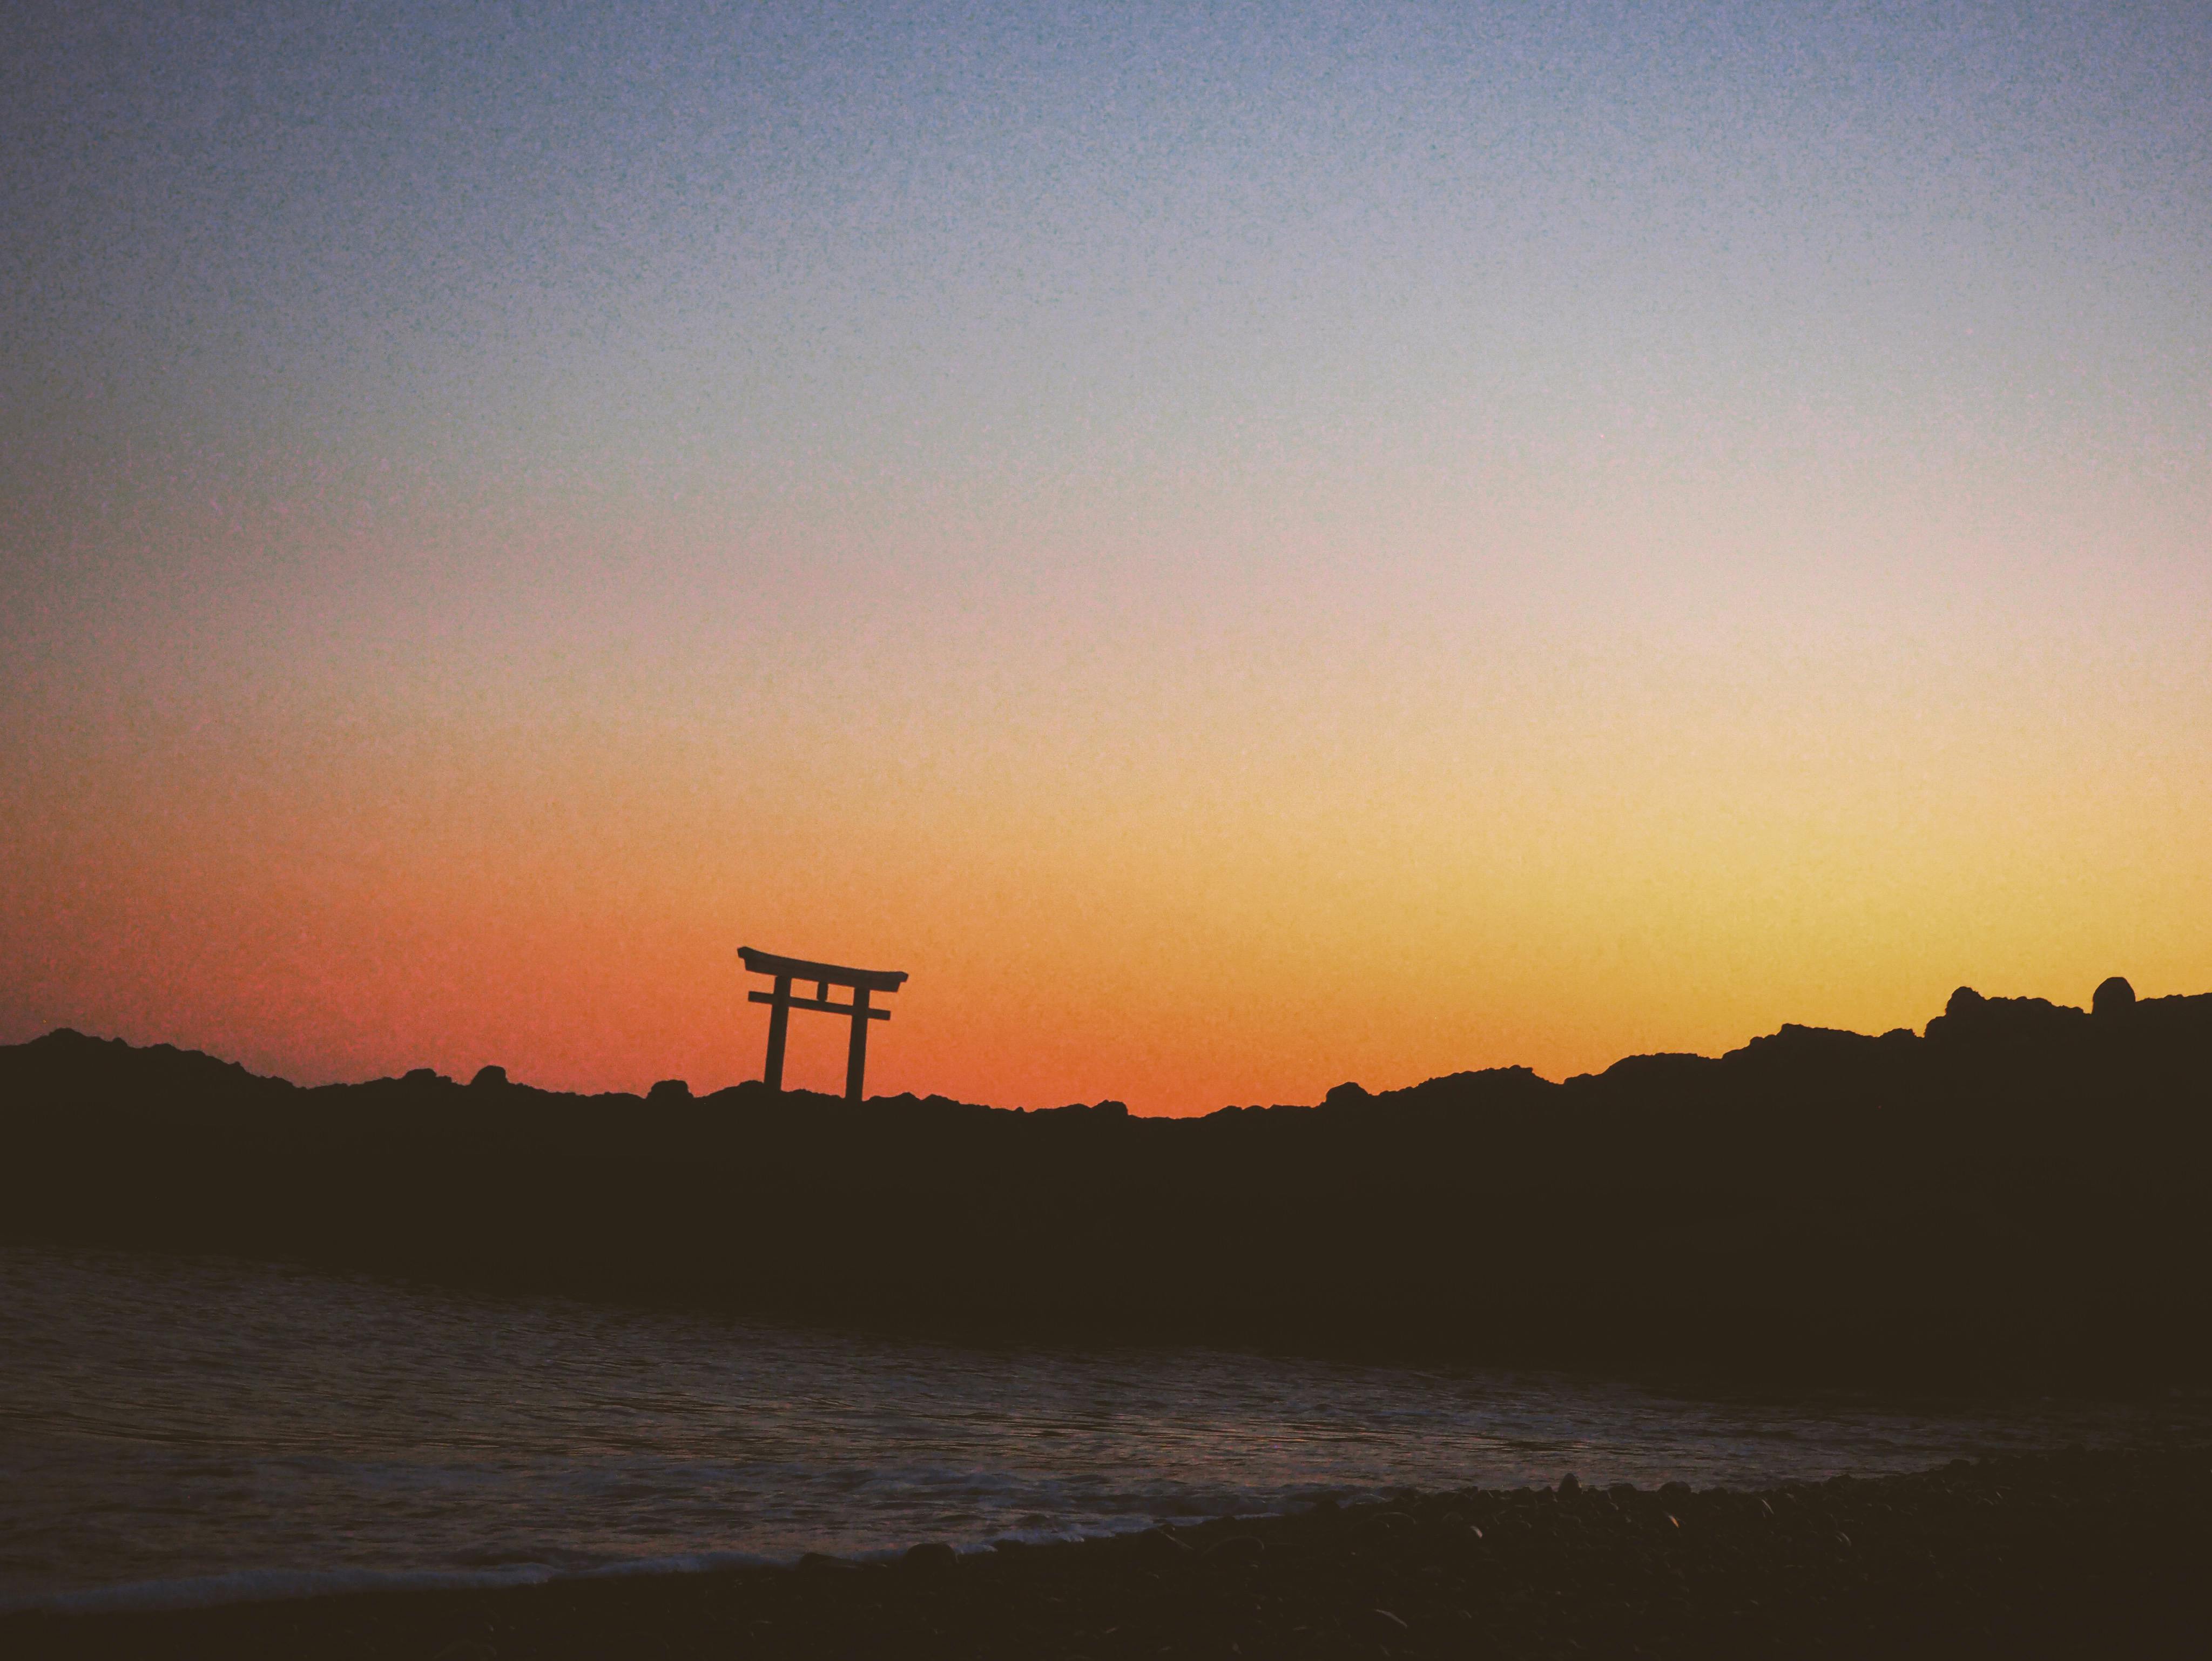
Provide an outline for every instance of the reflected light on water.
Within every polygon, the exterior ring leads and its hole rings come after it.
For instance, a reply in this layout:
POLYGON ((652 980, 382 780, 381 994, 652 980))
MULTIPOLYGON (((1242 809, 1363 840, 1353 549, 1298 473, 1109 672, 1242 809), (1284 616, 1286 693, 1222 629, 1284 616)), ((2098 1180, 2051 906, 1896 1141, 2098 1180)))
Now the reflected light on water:
POLYGON ((239 1262, 0 1248, 0 1607, 85 1593, 171 1602, 433 1578, 519 1579, 632 1566, 894 1551, 916 1541, 1066 1536, 1411 1488, 1549 1483, 1571 1469, 1586 1482, 1729 1484, 1922 1468, 1978 1451, 2156 1434, 2185 1413, 2045 1402, 1966 1412, 1823 1402, 1693 1402, 1554 1375, 1362 1366, 1215 1352, 980 1349, 538 1299, 506 1300, 239 1262))

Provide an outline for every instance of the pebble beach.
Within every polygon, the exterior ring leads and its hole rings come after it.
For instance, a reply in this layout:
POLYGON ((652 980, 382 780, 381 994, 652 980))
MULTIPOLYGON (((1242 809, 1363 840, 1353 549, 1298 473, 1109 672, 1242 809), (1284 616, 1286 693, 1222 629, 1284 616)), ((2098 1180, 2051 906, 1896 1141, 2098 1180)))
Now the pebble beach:
POLYGON ((391 1591, 162 1612, 22 1613, 0 1618, 0 1652, 21 1658, 179 1655, 434 1658, 437 1661, 630 1656, 932 1657, 2202 1655, 2212 1647, 2212 1450, 2197 1446, 2004 1456, 1910 1475, 1783 1485, 1759 1491, 1595 1488, 1565 1476, 1550 1487, 1416 1494, 1285 1516, 1220 1518, 1108 1538, 963 1553, 924 1542, 896 1561, 859 1564, 817 1555, 793 1565, 684 1574, 605 1576, 510 1588, 391 1591))

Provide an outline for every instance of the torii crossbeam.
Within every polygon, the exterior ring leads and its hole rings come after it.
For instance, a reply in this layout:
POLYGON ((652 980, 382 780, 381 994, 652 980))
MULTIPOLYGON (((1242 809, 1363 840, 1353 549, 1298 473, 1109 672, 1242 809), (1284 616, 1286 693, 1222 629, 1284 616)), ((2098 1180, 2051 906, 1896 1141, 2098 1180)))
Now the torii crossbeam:
POLYGON ((746 946, 738 950, 747 970, 775 977, 773 992, 751 991, 748 1001, 772 1007, 763 1077, 769 1089, 781 1092, 789 1011, 793 1007, 848 1015, 852 1019, 845 1096, 848 1102, 862 1101, 868 1025, 872 1020, 889 1020, 890 1011, 871 1007, 872 992, 895 993, 908 977, 906 972, 857 969, 778 956, 746 946), (829 990, 832 985, 852 988, 853 1001, 848 1005, 830 1001, 829 990), (791 990, 794 981, 816 983, 816 998, 794 997, 791 990))

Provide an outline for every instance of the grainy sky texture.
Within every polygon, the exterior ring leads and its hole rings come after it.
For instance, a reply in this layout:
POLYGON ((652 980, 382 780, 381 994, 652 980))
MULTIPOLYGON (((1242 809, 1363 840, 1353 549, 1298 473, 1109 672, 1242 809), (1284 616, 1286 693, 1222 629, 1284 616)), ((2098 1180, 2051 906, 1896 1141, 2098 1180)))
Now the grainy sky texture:
MULTIPOLYGON (((555 1086, 712 1088, 757 1073, 763 1026, 736 945, 912 971, 875 1040, 870 1084, 1030 1105, 1107 1097, 1174 1112, 1518 1062, 1557 1076, 1650 1049, 1718 1050, 1788 1019, 1875 1029, 1924 1021, 1956 983, 2078 1001, 2116 970, 2148 995, 2212 983, 2212 8, 1956 7, 46 5, 0 21, 0 1041, 58 1025, 202 1047, 307 1081, 489 1062, 555 1086)), ((837 1086, 842 1024, 799 1018, 790 1081, 837 1086)))

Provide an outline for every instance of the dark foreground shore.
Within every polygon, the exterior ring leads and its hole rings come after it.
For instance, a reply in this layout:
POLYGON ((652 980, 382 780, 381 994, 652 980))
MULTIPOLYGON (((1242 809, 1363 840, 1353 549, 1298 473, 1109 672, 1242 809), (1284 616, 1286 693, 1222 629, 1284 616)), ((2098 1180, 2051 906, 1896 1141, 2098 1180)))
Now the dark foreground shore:
POLYGON ((1762 1493, 1559 1489, 1446 1493, 1285 1518, 1221 1519, 1168 1532, 963 1556, 923 1546, 902 1563, 858 1567, 813 1559, 794 1568, 573 1580, 523 1588, 377 1593, 175 1612, 0 1616, 0 1653, 20 1658, 183 1655, 442 1658, 447 1661, 509 1661, 526 1657, 1784 1656, 2087 1656, 2212 1654, 2212 1449, 2010 1457, 1905 1476, 1788 1485, 1762 1493))

